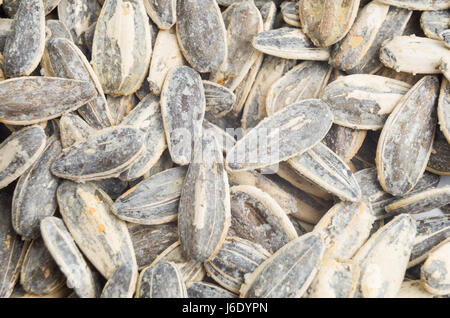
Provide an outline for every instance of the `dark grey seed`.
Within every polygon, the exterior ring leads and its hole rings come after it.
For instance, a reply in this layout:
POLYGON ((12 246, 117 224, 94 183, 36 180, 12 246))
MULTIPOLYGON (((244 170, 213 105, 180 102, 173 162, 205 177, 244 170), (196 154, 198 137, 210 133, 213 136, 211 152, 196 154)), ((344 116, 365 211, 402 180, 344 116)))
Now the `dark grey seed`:
POLYGON ((84 181, 106 179, 121 173, 141 155, 145 149, 143 132, 130 126, 117 126, 100 130, 89 136, 86 141, 77 143, 65 149, 61 155, 56 158, 51 167, 52 173, 59 177, 77 181, 84 181))
POLYGON ((436 129, 436 134, 432 145, 431 154, 426 169, 431 172, 440 175, 450 175, 450 145, 444 136, 439 129, 436 129))
POLYGON ((441 87, 438 104, 437 113, 439 123, 439 127, 441 131, 445 137, 448 143, 450 143, 450 83, 445 77, 442 81, 441 87))
POLYGON ((207 283, 201 282, 195 282, 187 284, 187 297, 190 298, 236 298, 238 296, 214 284, 207 283))
POLYGON ((128 115, 133 108, 138 104, 138 98, 133 94, 130 95, 115 97, 107 95, 107 99, 108 107, 111 113, 112 118, 115 125, 120 124, 124 117, 128 115))
POLYGON ((15 132, 0 144, 0 189, 5 187, 25 172, 39 157, 45 149, 46 141, 46 136, 44 130, 39 126, 36 125, 27 127, 15 132))
POLYGON ((96 22, 92 24, 83 35, 83 40, 85 44, 85 46, 90 53, 92 53, 92 49, 94 36, 95 34, 96 22))
POLYGON ((12 223, 15 231, 25 239, 32 239, 37 238, 40 234, 40 223, 43 218, 54 214, 57 206, 56 197, 56 190, 58 186, 58 179, 50 173, 50 166, 53 161, 61 152, 61 143, 55 138, 51 138, 47 141, 47 145, 39 159, 29 168, 29 170, 20 177, 15 187, 12 205, 12 223))
POLYGON ((450 24, 450 14, 449 10, 438 10, 434 11, 424 11, 421 15, 420 21, 420 25, 427 37, 437 40, 440 40, 440 34, 444 31, 449 28, 450 24))
POLYGON ((13 24, 11 28, 11 33, 7 38, 3 52, 4 58, 4 65, 3 69, 6 77, 14 77, 30 75, 38 65, 44 53, 45 39, 45 22, 44 9, 42 0, 29 0, 27 1, 21 1, 18 9, 15 15, 13 24))
POLYGON ((144 0, 144 5, 146 9, 147 13, 155 24, 161 29, 166 30, 171 28, 175 24, 177 16, 176 13, 176 0, 144 0))
POLYGON ((136 290, 137 271, 133 271, 133 267, 126 263, 118 267, 118 268, 107 282, 104 287, 101 294, 100 298, 132 298, 136 290))
MULTIPOLYGON (((60 269, 67 279, 67 285, 74 290, 78 297, 85 298, 94 298, 97 296, 95 283, 93 275, 90 269, 67 229, 61 219, 54 217, 46 217, 42 221, 40 226, 43 240, 50 254, 60 269)), ((44 268, 43 270, 48 270, 44 268)))
POLYGON ((186 298, 187 296, 186 288, 181 274, 176 264, 170 262, 166 263, 161 263, 145 268, 140 274, 137 287, 136 298, 186 298))
POLYGON ((118 178, 107 178, 109 179, 96 180, 91 182, 94 184, 108 194, 108 195, 112 200, 116 200, 119 196, 123 194, 124 192, 128 187, 128 182, 126 181, 121 180, 118 178))
POLYGON ((171 160, 170 154, 168 150, 165 150, 160 158, 157 163, 150 168, 144 175, 144 179, 148 178, 158 173, 171 168, 173 167, 173 163, 171 160))
MULTIPOLYGON (((72 41, 72 37, 70 32, 64 24, 64 23, 58 20, 46 20, 46 26, 49 31, 50 29, 50 39, 55 38, 64 38, 72 41)), ((47 41, 49 40, 48 38, 47 41)))
POLYGON ((225 116, 233 107, 234 102, 236 101, 236 97, 231 90, 221 85, 208 81, 203 81, 206 102, 205 117, 206 119, 211 120, 225 116))
MULTIPOLYGON (((3 2, 3 8, 6 14, 10 17, 14 17, 19 8, 19 3, 20 5, 21 0, 2 0, 0 3, 3 2)), ((59 4, 60 0, 43 0, 43 4, 45 11, 46 16, 48 14, 59 4)))
POLYGON ((81 118, 78 115, 71 113, 65 114, 60 118, 59 122, 61 145, 65 148, 69 147, 78 142, 84 141, 92 134, 96 131, 95 129, 90 126, 81 118))
POLYGON ((334 124, 331 128, 328 133, 322 141, 328 148, 341 158, 344 162, 348 163, 356 154, 362 145, 366 137, 367 131, 354 129, 349 128, 334 124))
POLYGON ((299 3, 297 2, 285 1, 281 4, 281 13, 283 17, 283 20, 288 24, 292 26, 299 27, 301 27, 301 23, 299 15, 299 3))

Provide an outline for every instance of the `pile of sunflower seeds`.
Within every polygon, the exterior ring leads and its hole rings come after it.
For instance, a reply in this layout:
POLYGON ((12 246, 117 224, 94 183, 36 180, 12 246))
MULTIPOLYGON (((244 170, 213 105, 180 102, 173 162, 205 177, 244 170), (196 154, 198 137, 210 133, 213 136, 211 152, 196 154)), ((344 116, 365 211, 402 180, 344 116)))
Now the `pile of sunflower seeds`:
POLYGON ((448 297, 450 293, 450 188, 448 178, 450 171, 450 0, 295 0, 0 0, 0 297, 139 297, 143 298, 330 297, 448 297))

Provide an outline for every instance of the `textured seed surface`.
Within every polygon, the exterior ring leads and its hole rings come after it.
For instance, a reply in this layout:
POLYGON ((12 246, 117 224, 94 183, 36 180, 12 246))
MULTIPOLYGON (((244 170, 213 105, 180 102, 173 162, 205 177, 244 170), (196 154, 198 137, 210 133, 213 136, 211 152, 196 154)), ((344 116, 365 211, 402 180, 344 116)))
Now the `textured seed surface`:
POLYGON ((42 221, 40 226, 43 240, 48 251, 58 266, 58 267, 67 279, 67 285, 74 289, 78 297, 85 298, 96 298, 96 294, 95 283, 93 275, 90 269, 63 222, 61 219, 54 217, 46 217, 42 221))
POLYGON ((290 158, 311 148, 319 142, 326 134, 330 128, 332 123, 332 115, 327 105, 319 100, 309 99, 287 106, 280 111, 262 121, 241 139, 236 144, 233 148, 227 155, 227 165, 232 170, 248 170, 268 166, 290 158), (265 149, 257 149, 259 144, 265 137, 265 149), (293 144, 292 140, 297 140, 293 144))
POLYGON ((187 294, 188 298, 237 298, 237 296, 230 292, 216 285, 208 283, 200 282, 193 283, 187 284, 187 294))
POLYGON ((450 240, 448 242, 440 246, 435 250, 431 252, 427 259, 421 268, 421 277, 425 284, 424 285, 425 289, 429 292, 436 295, 447 295, 450 291, 450 261, 448 256, 450 252, 450 240))
POLYGON ((281 13, 283 17, 283 20, 289 25, 297 27, 301 27, 301 23, 299 15, 299 6, 298 2, 284 1, 281 6, 281 13))
POLYGON ((176 30, 179 43, 184 56, 190 65, 199 72, 209 72, 218 70, 221 65, 226 61, 228 55, 227 36, 224 22, 221 16, 220 10, 215 0, 181 0, 176 3, 177 17, 177 21, 176 30))
POLYGON ((317 272, 319 263, 323 255, 324 247, 322 240, 317 234, 306 234, 285 245, 268 259, 258 266, 256 270, 250 275, 241 289, 241 297, 258 298, 298 298, 304 295, 312 280, 317 272))
POLYGON ((70 32, 64 23, 58 20, 46 20, 46 28, 50 30, 51 34, 50 39, 55 38, 65 38, 72 41, 73 40, 70 32))
POLYGON ((446 9, 450 8, 450 5, 447 0, 376 0, 385 4, 399 7, 404 8, 411 10, 437 10, 446 9))
POLYGON ((162 263, 145 268, 140 274, 137 287, 137 298, 186 298, 187 296, 186 287, 183 281, 182 275, 178 269, 176 264, 169 262, 167 263, 162 263))
POLYGON ((173 68, 166 77, 161 95, 161 110, 164 128, 170 154, 173 162, 180 165, 187 165, 191 160, 191 154, 195 139, 199 138, 202 127, 206 104, 204 90, 200 75, 194 70, 186 66, 173 68))
POLYGON ((110 278, 105 285, 103 289, 100 298, 132 298, 134 294, 136 289, 137 271, 134 270, 132 265, 125 263, 118 268, 110 278))
POLYGON ((433 144, 431 152, 430 158, 427 165, 427 170, 433 173, 441 175, 450 175, 450 145, 442 133, 436 128, 436 133, 433 144))
POLYGON ((88 138, 89 135, 94 133, 95 129, 88 125, 81 117, 76 114, 72 113, 62 115, 59 120, 60 136, 61 143, 63 148, 67 148, 77 142, 84 141, 88 138))
POLYGON ((55 159, 52 165, 52 173, 62 178, 78 181, 84 181, 108 178, 123 171, 140 156, 145 149, 143 134, 139 129, 132 128, 131 126, 124 126, 122 127, 116 127, 106 128, 97 132, 89 137, 86 141, 75 144, 65 149, 63 153, 55 159))
POLYGON ((0 19, 0 49, 3 51, 5 44, 6 41, 9 35, 10 35, 12 31, 13 19, 1 18, 0 19))
POLYGON ((450 12, 447 10, 439 10, 435 11, 424 11, 421 15, 420 21, 420 25, 426 36, 432 39, 440 40, 440 34, 444 31, 449 28, 450 24, 450 12))
POLYGON ((44 9, 42 0, 31 0, 27 1, 21 1, 17 12, 15 15, 13 24, 11 28, 11 32, 6 41, 3 52, 4 58, 4 72, 7 77, 13 77, 30 75, 38 65, 43 55, 45 42, 45 22, 44 9))
POLYGON ((439 127, 441 131, 447 140, 450 144, 450 83, 445 77, 442 81, 441 87, 438 104, 437 113, 439 123, 439 127))
POLYGON ((259 33, 253 39, 252 44, 256 49, 266 54, 288 59, 296 59, 320 61, 327 61, 330 55, 329 50, 315 47, 309 38, 298 28, 286 27, 281 28, 259 33))
POLYGON ((173 26, 176 21, 177 17, 176 12, 176 0, 143 0, 146 11, 152 20, 159 28, 164 30, 169 29, 173 26))
POLYGON ((206 102, 205 117, 206 119, 211 120, 222 117, 231 111, 236 100, 236 96, 232 91, 225 87, 219 84, 209 81, 203 81, 206 102))
POLYGON ((421 177, 423 173, 430 154, 433 141, 436 122, 436 106, 439 83, 436 77, 430 76, 426 76, 410 89, 406 95, 401 99, 396 107, 387 120, 381 134, 377 148, 376 161, 379 181, 385 191, 395 195, 401 195, 410 191, 421 177), (411 154, 415 159, 412 163, 411 159, 411 154))
POLYGON ((213 124, 205 119, 202 125, 204 134, 208 134, 214 136, 218 143, 224 153, 228 153, 232 148, 235 145, 236 141, 234 137, 229 134, 223 129, 213 124))
POLYGON ((7 80, 0 83, 0 94, 2 98, 0 102, 0 121, 7 124, 20 125, 27 125, 41 122, 58 117, 65 113, 73 111, 90 101, 94 99, 97 94, 96 90, 89 82, 59 78, 43 77, 23 77, 14 79, 7 80))
POLYGON ((244 239, 236 237, 228 237, 224 242, 221 248, 216 256, 204 264, 205 267, 210 277, 220 285, 230 291, 238 294, 241 286, 244 282, 245 275, 251 273, 264 261, 272 255, 263 248, 260 245, 244 239))
POLYGON ((136 223, 149 225, 166 223, 177 219, 178 211, 178 205, 185 178, 188 169, 184 167, 177 167, 166 170, 140 182, 134 187, 122 195, 115 201, 112 211, 116 216, 126 221, 136 223))
POLYGON ((44 130, 39 126, 33 126, 27 127, 12 134, 0 144, 0 189, 5 187, 21 175, 36 161, 45 149, 46 137, 44 130))
POLYGON ((298 3, 302 30, 305 32, 315 45, 322 47, 327 47, 341 40, 347 34, 355 19, 359 8, 360 0, 354 0, 349 1, 341 0, 327 0, 323 1, 307 0, 302 0, 298 3))
POLYGON ((367 131, 354 129, 349 128, 334 124, 329 131, 322 141, 327 147, 337 155, 345 162, 349 162, 356 154, 362 145, 367 134, 367 131))
POLYGON ((411 86, 407 83, 388 78, 375 75, 363 74, 356 74, 340 77, 328 85, 325 89, 322 99, 329 104, 334 116, 334 122, 343 126, 355 129, 367 129, 376 130, 382 128, 387 118, 402 97, 407 93, 411 86))

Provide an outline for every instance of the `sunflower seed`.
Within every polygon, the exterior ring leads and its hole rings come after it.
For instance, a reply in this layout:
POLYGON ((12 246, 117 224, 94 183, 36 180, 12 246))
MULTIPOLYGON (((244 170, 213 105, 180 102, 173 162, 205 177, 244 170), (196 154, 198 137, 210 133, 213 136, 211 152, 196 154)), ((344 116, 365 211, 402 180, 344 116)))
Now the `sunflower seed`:
POLYGON ((46 20, 46 27, 50 32, 50 39, 46 39, 46 42, 47 41, 53 38, 64 38, 69 40, 72 41, 72 37, 70 32, 65 25, 61 21, 57 20, 46 20))
POLYGON ((42 77, 23 77, 2 81, 0 84, 0 94, 2 98, 0 102, 0 121, 4 123, 16 125, 28 125, 45 121, 58 117, 65 113, 73 111, 90 101, 94 99, 97 93, 94 87, 88 82, 60 78, 42 77))
POLYGON ((442 81, 437 110, 437 114, 439 122, 439 126, 441 131, 445 137, 448 143, 450 143, 450 83, 445 77, 442 81))
POLYGON ((331 69, 326 62, 318 62, 306 61, 294 67, 272 85, 267 93, 266 102, 266 113, 270 116, 281 109, 289 105, 306 99, 319 98, 323 89, 328 82, 331 73, 331 69))
POLYGON ((166 30, 170 29, 175 23, 177 18, 176 11, 176 0, 144 0, 143 2, 147 13, 155 24, 160 28, 158 29, 166 30))
POLYGON ((211 123, 206 120, 204 120, 202 125, 203 127, 203 132, 205 135, 208 134, 214 136, 218 143, 224 153, 228 153, 234 145, 235 145, 236 141, 233 136, 230 135, 225 131, 221 128, 211 123))
POLYGON ((200 72, 209 72, 218 70, 227 58, 228 52, 226 38, 227 38, 225 26, 217 3, 213 0, 179 0, 177 3, 177 24, 176 29, 181 51, 188 62, 193 68, 200 72))
POLYGON ((0 48, 1 52, 3 52, 4 46, 6 41, 8 37, 12 32, 13 19, 10 19, 0 18, 0 48))
MULTIPOLYGON (((14 17, 18 9, 20 4, 20 0, 5 0, 3 6, 4 10, 7 15, 11 17, 14 17)), ((59 4, 60 0, 43 0, 43 4, 45 11, 45 15, 49 14, 55 7, 59 4)), ((0 3, 1 4, 3 0, 0 3)))
POLYGON ((375 73, 381 66, 378 56, 381 46, 384 41, 392 38, 396 35, 401 35, 407 24, 413 12, 403 9, 392 7, 372 1, 361 10, 354 24, 344 39, 332 50, 330 61, 332 66, 352 74, 357 73, 375 73))
POLYGON ((244 186, 235 186, 230 188, 231 196, 231 212, 232 216, 231 223, 230 235, 237 236, 257 243, 270 252, 275 252, 289 242, 298 236, 296 231, 286 214, 275 200, 266 193, 253 186, 242 185, 244 186))
POLYGON ((37 238, 31 242, 24 259, 20 275, 20 282, 25 291, 31 293, 38 295, 44 295, 54 291, 66 283, 66 278, 59 268, 52 256, 45 245, 42 238, 37 238))
POLYGON ((144 269, 139 276, 136 294, 136 298, 186 298, 187 296, 186 288, 181 274, 176 264, 169 262, 167 263, 160 263, 156 265, 150 266, 144 269))
POLYGON ((355 74, 340 77, 326 87, 322 99, 329 104, 334 116, 334 122, 343 126, 355 129, 369 129, 376 130, 382 128, 387 118, 402 97, 408 92, 411 87, 409 84, 388 78, 375 75, 363 74, 355 74))
POLYGON ((319 235, 315 234, 306 234, 285 245, 269 258, 256 268, 241 287, 240 296, 252 298, 297 298, 303 296, 317 272, 319 263, 322 258, 324 247, 323 243, 319 235))
POLYGON ((34 125, 24 128, 12 134, 0 144, 0 189, 5 187, 16 179, 25 172, 28 168, 32 166, 36 160, 40 157, 45 148, 46 142, 46 136, 44 130, 39 126, 34 125))
POLYGON ((252 42, 253 47, 266 54, 288 59, 296 59, 320 61, 326 61, 329 57, 329 50, 321 48, 316 48, 308 37, 298 28, 286 27, 281 28, 259 33, 255 36, 252 42))
POLYGON ((208 81, 203 81, 206 102, 205 119, 211 120, 222 117, 231 111, 236 100, 236 97, 231 90, 221 85, 208 81))
POLYGON ((359 250, 353 258, 354 262, 359 266, 361 274, 359 278, 355 295, 357 297, 369 298, 374 297, 378 298, 383 297, 387 298, 395 296, 399 291, 406 269, 413 245, 416 234, 416 226, 413 219, 408 215, 401 215, 396 217, 390 222, 382 227, 374 234, 369 239, 359 250))
MULTIPOLYGON (((50 254, 60 269, 67 279, 67 285, 74 289, 77 295, 82 298, 96 298, 96 291, 94 278, 91 271, 64 224, 61 219, 54 217, 47 217, 41 221, 40 226, 43 240, 50 254)), ((47 271, 43 274, 47 277, 47 271)))
POLYGON ((45 22, 44 9, 42 0, 29 0, 27 1, 21 1, 17 12, 15 15, 13 24, 11 28, 11 33, 6 40, 5 46, 3 51, 4 59, 4 64, 3 68, 4 72, 7 77, 14 77, 30 75, 38 65, 43 55, 45 43, 45 22))
POLYGON ((72 113, 62 115, 59 121, 61 145, 65 148, 69 147, 78 142, 85 141, 89 136, 95 132, 95 129, 90 126, 81 118, 77 115, 72 113))
POLYGON ((283 17, 284 22, 285 22, 289 25, 297 27, 301 27, 301 23, 299 15, 299 2, 296 2, 286 1, 281 4, 281 13, 283 17))
POLYGON ((448 258, 450 251, 450 239, 444 244, 440 245, 437 249, 431 251, 427 259, 421 268, 421 277, 424 282, 424 286, 427 291, 435 295, 446 295, 450 293, 450 262, 448 258))
POLYGON ((107 96, 108 107, 110 111, 113 121, 114 125, 119 125, 123 119, 125 117, 129 114, 131 110, 135 108, 139 101, 134 94, 130 94, 132 95, 115 97, 111 96, 107 96))
POLYGON ((186 167, 178 167, 164 171, 144 180, 137 185, 120 196, 113 205, 112 212, 119 218, 129 222, 149 225, 156 224, 161 224, 177 220, 178 210, 178 204, 187 171, 186 167))
POLYGON ((184 65, 184 61, 177 39, 175 29, 172 28, 168 30, 160 30, 157 35, 154 47, 148 76, 147 80, 152 93, 159 96, 165 79, 170 69, 184 65))
POLYGON ((134 294, 136 289, 137 273, 129 264, 125 263, 118 268, 110 278, 105 285, 103 289, 101 294, 101 298, 132 298, 134 294))
POLYGON ((436 130, 436 135, 433 144, 429 161, 426 169, 431 172, 440 175, 450 175, 450 145, 443 135, 439 130, 436 130))
POLYGON ((168 150, 165 150, 160 158, 144 175, 144 179, 146 179, 158 173, 169 169, 173 167, 173 163, 171 160, 168 150))
POLYGON ((53 161, 61 152, 61 143, 55 138, 50 138, 40 158, 31 166, 29 170, 20 177, 15 187, 12 205, 12 223, 15 231, 26 239, 32 239, 37 238, 40 234, 40 223, 43 218, 54 214, 57 206, 56 197, 56 190, 58 186, 58 179, 51 174, 50 170, 50 166, 53 161))
POLYGON ((439 82, 437 78, 432 76, 426 76, 410 89, 408 93, 401 99, 387 120, 381 133, 377 148, 376 158, 378 177, 381 185, 385 191, 395 195, 400 195, 405 194, 411 190, 423 174, 431 151, 436 123, 436 111, 437 97, 439 86, 439 82), (411 162, 411 149, 414 149, 414 162, 411 162))
POLYGON ((328 148, 341 158, 344 162, 348 163, 356 154, 362 145, 366 137, 367 131, 361 130, 352 129, 334 124, 331 128, 328 133, 322 141, 328 148))
POLYGON ((237 298, 237 296, 218 286, 213 284, 201 282, 196 282, 194 283, 190 283, 186 285, 188 298, 237 298))
POLYGON ((420 25, 426 36, 432 39, 439 40, 441 39, 440 36, 441 33, 450 27, 450 12, 447 10, 440 10, 436 11, 424 11, 421 15, 420 21, 420 25))
POLYGON ((420 11, 429 10, 439 10, 446 9, 450 8, 450 3, 446 0, 377 0, 377 1, 385 4, 399 7, 404 8, 411 10, 422 10, 420 11))
POLYGON ((302 29, 308 36, 316 46, 324 47, 328 47, 342 39, 349 31, 356 17, 359 8, 360 0, 355 0, 347 1, 343 0, 335 1, 328 1, 300 0, 298 5, 299 9, 301 25, 302 29))
POLYGON ((152 50, 150 28, 144 6, 143 1, 135 0, 109 0, 103 6, 100 15, 97 21, 92 50, 92 59, 91 64, 100 82, 105 93, 112 95, 128 95, 133 93, 139 89, 145 78, 150 62, 152 50))
POLYGON ((59 177, 77 181, 86 181, 104 179, 120 174, 142 154, 145 149, 143 134, 139 129, 132 128, 131 126, 118 126, 100 130, 89 137, 86 141, 77 143, 65 149, 63 153, 54 160, 51 169, 52 173, 59 177))
POLYGON ((236 237, 228 237, 224 242, 221 248, 216 256, 204 264, 204 265, 209 276, 220 285, 230 291, 238 294, 241 286, 244 282, 245 275, 251 273, 264 261, 272 255, 263 248, 260 245, 244 239, 236 237))

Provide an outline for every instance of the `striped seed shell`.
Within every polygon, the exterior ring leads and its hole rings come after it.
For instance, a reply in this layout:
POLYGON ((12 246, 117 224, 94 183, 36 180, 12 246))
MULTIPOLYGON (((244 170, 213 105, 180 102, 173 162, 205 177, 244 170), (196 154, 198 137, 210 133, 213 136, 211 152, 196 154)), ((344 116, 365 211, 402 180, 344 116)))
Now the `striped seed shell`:
POLYGON ((94 184, 108 194, 109 197, 114 200, 118 198, 129 186, 128 182, 120 180, 119 178, 109 178, 105 179, 92 181, 93 185, 94 184))
POLYGON ((240 297, 257 298, 298 298, 303 296, 313 279, 318 270, 318 266, 322 258, 324 249, 324 245, 320 236, 316 234, 308 233, 290 242, 284 246, 269 258, 257 267, 255 271, 247 278, 245 283, 241 286, 240 297))
POLYGON ((15 125, 29 125, 49 120, 61 116, 62 114, 74 111, 88 102, 92 101, 96 97, 97 93, 94 86, 90 82, 60 78, 27 76, 3 81, 0 82, 0 94, 2 98, 0 102, 0 122, 15 125))
POLYGON ((435 74, 441 72, 439 68, 441 64, 441 59, 445 57, 450 59, 450 50, 439 40, 435 40, 424 37, 412 36, 395 36, 391 41, 385 42, 380 50, 380 60, 385 66, 396 70, 397 71, 406 72, 416 74, 435 74), (420 60, 420 63, 415 62, 420 60))
POLYGON ((443 31, 447 30, 450 26, 450 10, 437 10, 435 11, 424 11, 421 15, 420 21, 420 25, 426 36, 432 39, 439 40, 441 39, 440 35, 443 31))
POLYGON ((329 104, 334 116, 334 123, 354 129, 366 129, 376 130, 382 128, 387 118, 399 101, 409 90, 412 86, 407 83, 388 78, 375 75, 363 74, 354 74, 340 77, 328 85, 325 89, 322 99, 329 104))
POLYGON ((315 45, 322 47, 328 47, 342 39, 347 33, 353 24, 359 8, 360 0, 352 0, 348 1, 344 0, 327 0, 323 1, 309 0, 299 0, 299 13, 302 30, 305 32, 315 45))
POLYGON ((268 194, 255 187, 246 185, 234 186, 230 188, 231 198, 231 213, 232 217, 231 222, 230 235, 237 236, 251 241, 260 245, 271 253, 277 251, 290 241, 298 237, 296 230, 284 211, 275 200, 268 194))
POLYGON ((0 49, 2 53, 5 45, 5 43, 8 37, 11 33, 12 31, 13 19, 0 18, 0 49))
POLYGON ((44 131, 41 126, 34 125, 32 126, 26 127, 13 133, 0 144, 0 189, 5 187, 24 173, 27 169, 33 165, 36 160, 40 157, 45 148, 46 142, 46 136, 44 131))
MULTIPOLYGON (((53 38, 65 38, 72 41, 72 37, 70 32, 64 23, 59 20, 48 19, 50 20, 46 20, 46 27, 50 32, 50 39, 53 38)), ((45 40, 48 41, 49 39, 45 40)))
POLYGON ((180 165, 186 165, 190 163, 194 141, 200 137, 206 104, 204 90, 200 75, 194 70, 186 66, 182 66, 173 69, 168 73, 162 90, 160 103, 164 129, 169 150, 173 162, 180 165))
POLYGON ((165 263, 160 263, 143 269, 139 277, 136 293, 136 298, 186 298, 187 296, 186 287, 183 281, 183 278, 176 264, 169 262, 165 263))
MULTIPOLYGON (((441 37, 439 38, 443 41, 444 45, 448 48, 450 48, 450 28, 449 29, 442 31, 439 36, 441 37)), ((448 26, 450 27, 450 25, 448 26)))
POLYGON ((124 117, 128 115, 128 114, 138 103, 139 99, 133 94, 126 96, 120 96, 116 97, 108 95, 107 98, 108 107, 112 116, 114 124, 116 125, 120 124, 124 117))
POLYGON ((410 256, 416 234, 416 226, 414 221, 410 215, 399 215, 382 227, 374 234, 370 238, 359 250, 352 260, 360 267, 360 274, 355 295, 356 297, 373 298, 378 298, 382 297, 387 298, 394 297, 398 292, 404 277, 409 257, 410 256))
POLYGON ((427 164, 427 170, 433 173, 440 175, 450 175, 450 145, 445 137, 438 128, 436 130, 436 134, 432 145, 431 154, 427 164))
POLYGON ((448 143, 450 143, 450 81, 444 78, 442 81, 439 98, 437 112, 438 119, 439 123, 439 127, 441 131, 445 137, 448 143))
POLYGON ((85 298, 93 298, 97 297, 96 286, 93 275, 89 267, 70 234, 61 219, 52 216, 44 218, 40 225, 43 240, 48 251, 60 269, 67 279, 67 285, 74 290, 78 297, 85 298))
POLYGON ((215 0, 177 0, 177 20, 176 31, 180 48, 185 58, 191 66, 199 72, 209 72, 218 70, 221 65, 226 61, 228 54, 226 29, 221 14, 220 10, 215 0))
POLYGON ((136 290, 136 284, 138 272, 134 270, 130 264, 125 263, 118 268, 106 283, 103 289, 100 298, 132 298, 136 290))
POLYGON ((88 125, 81 117, 76 114, 69 113, 64 115, 59 119, 60 137, 61 143, 63 148, 69 147, 76 143, 81 141, 85 141, 89 136, 95 132, 95 129, 88 125))
POLYGON ((190 283, 186 285, 187 289, 187 297, 190 298, 237 298, 237 296, 222 288, 217 285, 208 283, 200 282, 193 282, 195 283, 190 283))
POLYGON ((65 149, 61 155, 56 158, 51 167, 52 173, 59 177, 77 181, 86 181, 104 179, 116 176, 125 170, 131 164, 138 159, 145 149, 143 132, 130 126, 115 126, 100 130, 89 136, 87 140, 82 142, 77 143, 65 149))
POLYGON ((295 59, 319 61, 327 61, 330 55, 328 49, 320 48, 315 47, 311 41, 300 29, 291 27, 283 27, 281 28, 259 33, 253 38, 252 44, 254 48, 266 54, 288 59, 295 59))
POLYGON ((344 162, 348 163, 356 154, 362 145, 367 134, 367 130, 361 130, 353 129, 335 124, 331 128, 328 133, 322 141, 328 148, 341 158, 344 162))
POLYGON ((269 252, 260 246, 260 245, 244 239, 236 237, 228 237, 215 257, 204 263, 204 265, 209 276, 221 286, 234 293, 239 294, 240 287, 244 282, 245 275, 251 273, 264 261, 272 255, 269 252))
POLYGON ((267 92, 266 101, 266 111, 269 117, 281 109, 291 104, 298 102, 302 100, 314 98, 315 99, 320 98, 323 89, 327 84, 331 73, 331 69, 327 63, 323 62, 306 61, 294 67, 273 84, 267 92))
POLYGON ((198 261, 204 261, 210 259, 216 255, 221 247, 229 228, 231 219, 230 206, 230 196, 228 178, 224 167, 222 151, 219 146, 215 138, 211 135, 204 135, 201 139, 196 142, 193 155, 192 162, 189 166, 179 202, 178 228, 182 248, 188 257, 198 261))
POLYGON ((146 179, 158 173, 171 168, 173 167, 173 163, 171 160, 170 155, 167 149, 163 152, 163 153, 159 160, 143 175, 144 179, 146 179))
POLYGON ((145 78, 150 63, 152 48, 150 28, 147 15, 142 0, 106 0, 99 17, 97 21, 93 42, 92 51, 92 59, 91 64, 100 82, 105 93, 112 95, 128 95, 133 93, 139 89, 145 78))
POLYGON ((12 224, 16 232, 26 239, 33 239, 39 237, 40 233, 40 223, 42 219, 55 213, 57 207, 56 196, 56 190, 58 186, 58 178, 51 174, 50 167, 53 161, 61 153, 61 143, 56 138, 50 137, 44 151, 38 160, 19 178, 14 191, 12 206, 12 224))
POLYGON ((290 1, 284 1, 281 5, 281 12, 284 22, 291 26, 300 27, 301 27, 301 23, 299 15, 299 2, 297 1, 294 2, 290 1))
POLYGON ((450 261, 449 257, 450 253, 450 239, 446 243, 441 245, 430 253, 427 259, 421 268, 421 277, 424 282, 424 286, 427 291, 435 295, 446 295, 450 293, 450 261))
POLYGON ((30 75, 38 65, 43 55, 45 43, 45 21, 44 8, 42 0, 29 0, 27 1, 21 1, 18 10, 14 17, 14 21, 9 35, 6 40, 3 52, 4 60, 3 71, 7 77, 14 77, 30 75))
POLYGON ((265 167, 286 160, 299 154, 315 146, 326 134, 331 127, 333 118, 328 105, 317 99, 308 99, 290 105, 284 108, 273 115, 264 119, 241 139, 236 144, 228 154, 226 159, 228 168, 232 170, 248 170, 265 167))
POLYGON ((411 191, 422 175, 424 171, 431 152, 433 142, 436 123, 436 108, 439 86, 439 82, 437 78, 432 76, 426 76, 411 88, 406 95, 404 95, 388 118, 382 131, 377 145, 376 160, 379 181, 384 190, 394 195, 401 195, 411 191))
POLYGON ((177 18, 176 9, 177 0, 144 0, 143 2, 147 13, 152 20, 158 27, 159 29, 166 30, 170 29, 175 23, 177 18))
POLYGON ((112 201, 104 192, 93 185, 89 183, 77 184, 70 181, 65 181, 58 187, 57 194, 59 209, 65 224, 73 238, 82 252, 103 276, 108 280, 114 273, 118 267, 126 263, 133 267, 133 270, 137 272, 137 266, 133 247, 126 224, 112 215, 111 212, 112 201))
POLYGON ((178 204, 187 171, 187 167, 175 167, 177 168, 168 169, 142 181, 119 197, 113 205, 112 212, 119 218, 128 222, 150 225, 161 224, 177 220, 178 210, 178 204))
POLYGON ((439 10, 446 9, 450 8, 450 3, 446 0, 377 0, 377 1, 385 4, 399 7, 404 8, 411 10, 418 10, 422 11, 427 10, 439 10))
POLYGON ((235 94, 229 89, 219 84, 209 81, 203 81, 206 102, 205 117, 206 119, 211 120, 222 117, 231 111, 236 100, 235 94))

